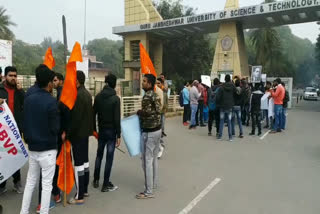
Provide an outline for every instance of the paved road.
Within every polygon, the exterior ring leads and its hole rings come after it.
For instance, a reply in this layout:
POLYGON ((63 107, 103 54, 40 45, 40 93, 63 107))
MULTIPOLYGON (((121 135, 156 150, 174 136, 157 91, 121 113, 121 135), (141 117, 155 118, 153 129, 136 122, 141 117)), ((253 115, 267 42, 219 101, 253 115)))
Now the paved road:
MULTIPOLYGON (((119 190, 111 193, 102 193, 90 186, 90 196, 84 206, 69 206, 65 208, 59 205, 50 212, 54 214, 74 213, 78 214, 91 213, 102 213, 141 214, 147 213, 160 214, 166 213, 178 214, 214 180, 220 178, 220 182, 213 187, 194 207, 189 213, 200 214, 210 214, 214 213, 223 214, 318 214, 320 209, 320 182, 320 102, 304 101, 288 112, 288 129, 283 133, 275 135, 268 135, 262 140, 258 137, 248 137, 249 129, 246 129, 246 137, 242 139, 237 139, 233 142, 223 141, 216 141, 214 137, 207 137, 207 128, 200 128, 191 132, 181 125, 180 118, 167 119, 167 149, 164 157, 160 162, 160 179, 161 183, 154 199, 139 201, 134 198, 135 194, 143 190, 143 177, 140 158, 132 158, 117 152, 112 177, 112 182, 119 186, 119 190)), ((8 184, 9 191, 4 195, 0 196, 0 202, 4 207, 4 214, 11 213, 19 213, 22 196, 11 192, 12 182, 8 184)), ((96 148, 96 141, 91 138, 90 153, 91 172, 93 172, 93 166, 96 148)), ((35 210, 37 197, 35 193, 32 209, 35 210)), ((24 182, 27 166, 23 170, 23 180, 24 182)))

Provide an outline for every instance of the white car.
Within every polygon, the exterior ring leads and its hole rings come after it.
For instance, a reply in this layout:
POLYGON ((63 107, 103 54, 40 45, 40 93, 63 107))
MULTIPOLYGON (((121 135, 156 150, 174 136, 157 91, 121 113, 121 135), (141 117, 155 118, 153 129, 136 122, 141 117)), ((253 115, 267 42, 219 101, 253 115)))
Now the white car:
POLYGON ((305 91, 304 92, 304 100, 317 100, 318 98, 317 92, 315 88, 311 87, 306 87, 305 91))

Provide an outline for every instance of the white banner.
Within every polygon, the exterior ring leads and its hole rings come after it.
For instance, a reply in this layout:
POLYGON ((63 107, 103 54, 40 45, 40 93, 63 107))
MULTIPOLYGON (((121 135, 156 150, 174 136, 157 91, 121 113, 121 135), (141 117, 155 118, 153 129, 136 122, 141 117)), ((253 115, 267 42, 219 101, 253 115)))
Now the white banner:
POLYGON ((12 41, 4 40, 0 40, 0 66, 4 72, 5 67, 10 66, 12 66, 12 41))
POLYGON ((24 165, 28 159, 28 153, 23 143, 18 127, 10 110, 7 104, 3 103, 0 107, 0 184, 5 181, 24 165))

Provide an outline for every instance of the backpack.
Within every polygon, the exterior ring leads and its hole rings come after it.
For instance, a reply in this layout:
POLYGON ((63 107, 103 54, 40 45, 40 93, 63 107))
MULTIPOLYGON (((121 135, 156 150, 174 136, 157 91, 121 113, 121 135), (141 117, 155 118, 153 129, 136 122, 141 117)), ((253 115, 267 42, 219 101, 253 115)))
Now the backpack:
POLYGON ((283 100, 283 105, 286 109, 288 105, 289 100, 290 102, 290 97, 288 91, 285 91, 285 96, 283 100))
POLYGON ((183 107, 184 105, 183 90, 184 89, 182 89, 179 95, 179 101, 180 107, 183 107))
POLYGON ((216 109, 217 105, 216 106, 218 96, 217 95, 220 87, 219 87, 214 91, 211 90, 213 89, 209 89, 211 92, 208 98, 208 106, 210 111, 214 111, 216 109))

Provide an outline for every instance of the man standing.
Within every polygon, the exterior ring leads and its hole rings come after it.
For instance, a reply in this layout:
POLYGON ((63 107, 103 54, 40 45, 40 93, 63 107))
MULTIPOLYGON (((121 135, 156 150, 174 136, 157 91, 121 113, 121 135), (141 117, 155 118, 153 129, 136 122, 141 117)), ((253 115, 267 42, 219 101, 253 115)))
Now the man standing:
POLYGON ((236 92, 236 88, 235 87, 231 81, 231 79, 230 75, 226 75, 225 78, 225 82, 221 87, 217 95, 217 102, 218 106, 220 109, 220 118, 219 133, 218 140, 221 140, 222 138, 224 125, 225 117, 227 117, 228 123, 228 129, 229 141, 232 141, 232 132, 231 127, 232 113, 232 109, 234 105, 234 96, 236 92))
POLYGON ((201 95, 198 88, 199 82, 196 80, 195 79, 192 85, 192 88, 190 90, 190 98, 191 116, 191 122, 189 128, 190 129, 195 129, 196 127, 196 113, 198 109, 198 100, 201 95))
POLYGON ((255 135, 255 131, 256 125, 258 128, 258 136, 262 135, 261 134, 261 99, 263 95, 263 93, 260 89, 260 85, 259 83, 255 83, 254 90, 252 93, 250 101, 250 109, 252 120, 252 130, 250 134, 251 135, 255 135))
MULTIPOLYGON (((161 72, 160 77, 162 80, 162 85, 163 85, 161 89, 162 89, 163 93, 163 103, 160 105, 164 106, 161 108, 167 108, 168 102, 166 104, 166 100, 167 102, 169 98, 168 91, 169 93, 169 88, 167 80, 166 81, 165 76, 163 72, 162 74, 161 72)), ((161 115, 162 131, 162 137, 166 137, 167 136, 165 132, 165 114, 163 114, 161 115)))
MULTIPOLYGON (((23 112, 24 98, 24 94, 25 94, 23 90, 17 88, 17 70, 15 67, 9 66, 5 68, 5 81, 1 83, 0 84, 0 98, 5 99, 15 119, 19 129, 21 133, 22 131, 23 112)), ((20 194, 23 193, 23 189, 21 183, 21 179, 20 170, 19 170, 13 174, 13 179, 14 185, 13 190, 20 194)), ((0 196, 3 192, 4 193, 7 191, 6 186, 6 181, 1 184, 0 185, 0 196)))
POLYGON ((212 88, 208 90, 208 100, 209 114, 208 131, 208 135, 211 136, 212 134, 213 119, 214 121, 215 119, 216 131, 216 136, 220 135, 219 134, 220 115, 218 105, 217 107, 216 98, 217 94, 220 88, 220 82, 218 78, 216 78, 213 80, 213 84, 214 84, 212 88))
POLYGON ((161 132, 161 118, 160 99, 154 91, 154 87, 156 82, 156 77, 150 74, 146 74, 143 79, 142 87, 145 92, 142 101, 142 109, 137 112, 139 116, 141 125, 142 133, 141 139, 142 160, 142 164, 144 172, 145 178, 145 190, 137 195, 136 196, 137 199, 146 199, 154 197, 153 193, 153 189, 157 188, 158 182, 158 161, 157 156, 159 151, 161 132))
POLYGON ((285 90, 285 96, 283 100, 283 110, 281 116, 281 130, 285 130, 286 126, 286 117, 288 105, 289 100, 290 102, 290 97, 289 93, 286 89, 285 87, 285 83, 283 81, 281 84, 285 90))
POLYGON ((89 196, 88 192, 89 176, 89 159, 88 154, 89 150, 88 146, 89 138, 93 133, 93 116, 92 99, 90 93, 86 89, 84 85, 85 81, 85 74, 81 71, 77 71, 77 92, 78 90, 76 101, 74 106, 70 113, 71 119, 71 123, 69 128, 69 132, 67 132, 68 138, 71 142, 74 161, 75 179, 76 187, 77 191, 75 197, 68 201, 71 204, 84 204, 84 198, 89 196))
POLYGON ((35 188, 40 175, 40 169, 42 176, 42 187, 41 208, 40 213, 45 214, 49 213, 49 206, 52 188, 52 182, 55 171, 56 162, 57 146, 59 127, 59 118, 57 102, 51 95, 53 84, 54 72, 46 67, 41 67, 37 77, 37 84, 39 89, 26 98, 24 106, 24 137, 29 149, 29 168, 27 178, 25 191, 22 203, 21 214, 27 214, 29 211, 33 191, 35 188))
POLYGON ((157 94, 160 98, 161 104, 161 124, 162 134, 160 140, 160 150, 158 156, 158 158, 161 158, 164 151, 165 145, 164 139, 165 135, 163 134, 164 132, 164 127, 165 123, 164 118, 165 120, 165 114, 167 110, 168 106, 168 98, 167 94, 163 92, 164 86, 164 81, 160 78, 159 77, 156 81, 156 91, 157 94), (157 90, 158 88, 159 90, 158 92, 157 90), (162 100, 161 98, 162 95, 162 100))
POLYGON ((235 106, 233 107, 232 114, 232 135, 235 135, 235 124, 237 120, 239 127, 239 138, 243 138, 243 130, 241 118, 241 106, 243 102, 243 93, 241 93, 240 83, 240 79, 236 78, 235 81, 236 92, 234 96, 235 106))
POLYGON ((184 112, 183 115, 183 124, 184 126, 188 126, 189 125, 188 122, 190 119, 190 103, 189 86, 189 82, 187 81, 186 80, 185 85, 182 91, 183 101, 184 112))
POLYGON ((116 94, 115 88, 116 86, 117 76, 110 74, 105 77, 105 81, 106 85, 103 89, 95 98, 93 109, 94 109, 93 120, 93 127, 96 132, 96 115, 98 115, 98 121, 99 133, 97 154, 95 164, 94 179, 93 184, 94 188, 99 188, 100 170, 102 161, 105 147, 107 148, 105 168, 104 175, 104 180, 101 192, 109 192, 114 191, 119 188, 113 185, 110 180, 110 177, 113 164, 115 148, 120 146, 121 138, 121 130, 120 121, 121 117, 120 112, 120 98, 116 94))
POLYGON ((281 132, 281 117, 283 109, 283 102, 285 95, 285 90, 283 86, 281 84, 281 79, 279 78, 277 78, 273 83, 274 88, 271 93, 271 95, 274 99, 274 107, 275 117, 275 121, 273 129, 272 134, 279 132, 281 132))
POLYGON ((201 94, 201 95, 198 100, 198 109, 196 113, 196 124, 198 127, 199 123, 199 114, 200 116, 200 126, 203 127, 205 126, 204 121, 203 115, 204 105, 204 98, 205 88, 202 84, 201 79, 199 80, 198 89, 201 94))

